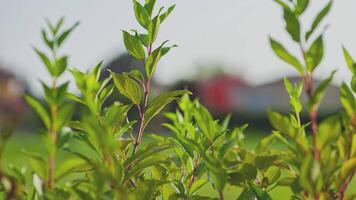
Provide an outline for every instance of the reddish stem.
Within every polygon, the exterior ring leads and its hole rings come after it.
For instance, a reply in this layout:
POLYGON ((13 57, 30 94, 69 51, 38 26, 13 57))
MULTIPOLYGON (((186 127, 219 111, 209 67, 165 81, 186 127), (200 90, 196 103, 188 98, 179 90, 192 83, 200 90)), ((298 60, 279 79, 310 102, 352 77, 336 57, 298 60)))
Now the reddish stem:
POLYGON ((343 200, 344 198, 345 193, 349 185, 352 180, 355 173, 355 170, 347 179, 343 184, 339 190, 338 195, 338 200, 343 200))

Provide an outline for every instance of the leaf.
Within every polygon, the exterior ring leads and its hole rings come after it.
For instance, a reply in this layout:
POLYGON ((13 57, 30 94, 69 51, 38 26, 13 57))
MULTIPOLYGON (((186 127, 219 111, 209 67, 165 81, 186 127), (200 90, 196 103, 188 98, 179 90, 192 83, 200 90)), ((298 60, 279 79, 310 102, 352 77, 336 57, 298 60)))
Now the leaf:
POLYGON ((152 16, 152 14, 156 1, 157 0, 147 0, 145 5, 144 6, 144 7, 149 15, 150 16, 152 16))
POLYGON ((282 0, 273 0, 280 5, 283 9, 291 10, 290 6, 282 0))
POLYGON ((145 113, 145 119, 143 127, 146 127, 149 121, 155 116, 168 104, 174 100, 178 98, 178 96, 180 96, 186 94, 192 94, 187 90, 179 90, 175 91, 163 93, 162 93, 153 100, 148 106, 148 108, 146 112, 145 113))
POLYGON ((56 25, 52 30, 53 34, 56 35, 62 26, 64 22, 65 18, 63 17, 62 17, 57 21, 56 25))
POLYGON ((81 159, 73 158, 71 159, 69 159, 61 163, 56 169, 55 173, 56 177, 55 176, 56 181, 60 180, 60 179, 64 178, 68 175, 74 173, 84 172, 89 170, 90 169, 91 169, 85 161, 81 159))
POLYGON ((71 119, 74 112, 74 104, 70 103, 66 103, 62 105, 58 112, 58 114, 54 120, 55 120, 54 124, 56 128, 56 130, 59 130, 68 123, 71 119))
POLYGON ((66 70, 67 66, 67 62, 68 58, 67 56, 64 56, 56 60, 55 65, 53 72, 55 74, 51 74, 55 77, 58 77, 66 70))
POLYGON ((329 85, 333 78, 336 71, 333 71, 328 78, 324 80, 319 84, 314 93, 313 96, 308 103, 308 107, 310 111, 311 110, 319 107, 322 100, 324 96, 325 91, 329 85))
POLYGON ((247 188, 246 187, 238 197, 237 200, 250 200, 255 199, 255 195, 253 191, 247 188))
POLYGON ((48 58, 46 54, 45 54, 39 50, 35 48, 36 49, 34 49, 37 54, 40 58, 42 62, 45 66, 50 74, 54 76, 55 72, 54 66, 53 65, 49 58, 48 58))
POLYGON ((47 46, 48 47, 53 50, 54 46, 54 42, 48 38, 46 31, 43 29, 41 31, 42 39, 45 43, 47 46))
POLYGON ((152 21, 150 21, 148 28, 148 34, 149 40, 151 44, 156 40, 160 27, 160 18, 161 17, 158 16, 154 17, 152 21))
POLYGON ((299 21, 296 15, 291 11, 287 9, 284 9, 284 18, 286 25, 286 29, 287 31, 295 42, 300 42, 300 26, 299 21))
POLYGON ((317 140, 317 146, 319 150, 323 150, 323 148, 327 145, 329 145, 334 142, 338 140, 337 139, 341 132, 341 128, 340 119, 338 115, 334 115, 332 116, 327 118, 321 122, 318 129, 317 140))
POLYGON ((356 93, 356 72, 355 74, 352 78, 351 82, 351 86, 352 90, 356 93))
POLYGON ((61 47, 61 46, 66 39, 71 33, 80 23, 78 22, 77 21, 74 25, 62 33, 60 35, 57 40, 57 46, 60 47, 61 47))
POLYGON ((122 31, 123 35, 124 43, 127 50, 130 54, 131 55, 135 58, 139 60, 144 60, 145 58, 145 52, 140 41, 139 37, 134 36, 125 31, 122 31))
POLYGON ((332 2, 334 1, 331 0, 318 14, 316 18, 315 18, 309 31, 308 30, 305 36, 306 40, 308 40, 311 35, 315 30, 323 19, 328 13, 329 12, 332 5, 332 2))
POLYGON ((300 185, 307 191, 311 194, 319 193, 321 191, 322 187, 322 176, 321 172, 320 165, 312 156, 313 155, 307 155, 302 161, 302 165, 299 180, 300 185))
POLYGON ((134 165, 132 165, 132 167, 127 175, 127 177, 136 177, 140 175, 144 169, 145 169, 152 166, 156 166, 163 163, 167 161, 167 159, 165 156, 161 155, 149 155, 149 156, 145 158, 139 162, 134 165))
POLYGON ((278 180, 281 176, 281 170, 277 167, 271 167, 266 171, 265 175, 268 181, 268 185, 271 185, 278 181, 278 180))
POLYGON ((351 118, 356 115, 356 100, 352 92, 348 86, 344 83, 343 82, 340 88, 340 97, 341 103, 343 106, 346 112, 351 118))
POLYGON ((273 143, 276 139, 276 136, 273 134, 270 135, 266 137, 261 140, 260 141, 257 146, 255 151, 256 151, 257 154, 262 153, 268 150, 268 149, 273 143))
POLYGON ((171 14, 175 7, 175 5, 173 5, 169 7, 166 12, 165 12, 161 15, 160 15, 159 19, 160 17, 160 23, 164 23, 162 22, 165 21, 166 18, 171 14))
POLYGON ((288 52, 281 44, 274 40, 275 39, 270 38, 270 43, 273 50, 278 57, 289 64, 295 67, 295 68, 301 75, 304 74, 304 70, 302 65, 300 63, 297 58, 288 52))
POLYGON ((33 172, 37 173, 41 178, 45 179, 47 174, 46 172, 47 166, 47 164, 44 158, 40 155, 36 153, 31 152, 27 150, 23 150, 22 148, 22 153, 26 155, 27 157, 32 170, 33 170, 33 172))
POLYGON ((140 71, 136 69, 133 70, 128 73, 123 73, 128 75, 129 75, 129 76, 137 81, 142 84, 144 83, 144 78, 141 72, 142 71, 140 71))
POLYGON ((267 169, 273 165, 279 158, 279 156, 277 155, 258 155, 260 156, 256 156, 254 163, 257 168, 262 171, 266 170, 267 169))
POLYGON ((133 1, 134 5, 135 16, 137 20, 142 27, 146 29, 148 28, 148 25, 150 21, 150 17, 146 9, 136 0, 133 1))
POLYGON ((268 194, 268 193, 257 186, 253 184, 250 185, 251 189, 257 198, 259 200, 272 200, 272 199, 268 194))
POLYGON ((309 0, 297 0, 297 4, 295 8, 295 12, 298 16, 304 13, 304 12, 308 6, 309 4, 309 0))
POLYGON ((123 75, 112 72, 111 71, 111 75, 115 84, 116 87, 120 93, 132 101, 135 105, 139 105, 141 100, 141 89, 135 80, 134 80, 127 75, 123 75))
POLYGON ((336 182, 337 188, 340 188, 341 186, 351 174, 355 173, 356 169, 356 158, 352 158, 343 163, 340 169, 340 170, 337 180, 336 178, 336 182))
POLYGON ((161 58, 163 56, 169 52, 172 48, 176 47, 176 45, 175 45, 168 47, 164 47, 164 45, 169 41, 166 41, 164 42, 150 54, 147 60, 145 65, 146 73, 147 77, 151 78, 153 76, 157 66, 158 62, 161 58))
POLYGON ((323 57, 324 53, 323 41, 323 37, 321 34, 313 43, 309 49, 306 54, 307 68, 308 71, 311 72, 319 65, 323 57))
POLYGON ((280 179, 277 183, 277 185, 282 186, 286 186, 290 187, 295 181, 296 179, 293 177, 284 177, 280 179))
POLYGON ((42 104, 38 100, 31 96, 27 95, 25 97, 26 102, 34 109, 39 116, 42 121, 47 129, 49 129, 50 125, 50 119, 49 115, 47 111, 42 104))
POLYGON ((156 154, 165 150, 172 148, 172 146, 168 145, 163 145, 157 146, 150 144, 152 145, 146 145, 145 148, 138 150, 137 153, 136 153, 125 161, 124 164, 125 167, 132 165, 134 162, 142 160, 146 158, 150 155, 156 154))
POLYGON ((343 51, 344 57, 348 67, 349 67, 350 71, 354 73, 355 75, 356 71, 356 65, 353 59, 349 53, 346 49, 347 48, 343 47, 343 51))
POLYGON ((197 192, 204 186, 208 183, 210 183, 206 180, 202 179, 197 179, 192 185, 189 192, 190 195, 194 195, 197 192))
POLYGON ((294 138, 296 134, 296 131, 291 125, 288 118, 277 112, 275 112, 270 109, 268 111, 268 118, 272 126, 277 130, 283 133, 283 134, 287 134, 289 137, 294 138))
POLYGON ((244 163, 239 171, 239 172, 243 174, 246 180, 254 180, 256 178, 257 174, 257 168, 253 165, 248 163, 244 163))

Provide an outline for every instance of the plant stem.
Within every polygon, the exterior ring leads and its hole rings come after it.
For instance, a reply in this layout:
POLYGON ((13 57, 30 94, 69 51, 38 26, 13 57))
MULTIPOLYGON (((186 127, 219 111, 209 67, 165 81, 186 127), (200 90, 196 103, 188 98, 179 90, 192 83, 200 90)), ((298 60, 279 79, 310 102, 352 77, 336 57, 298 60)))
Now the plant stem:
MULTIPOLYGON (((144 130, 145 116, 145 112, 147 108, 148 103, 148 99, 150 92, 151 81, 150 77, 147 77, 146 81, 143 85, 144 95, 144 101, 142 109, 140 105, 137 105, 139 114, 140 122, 139 128, 136 140, 135 139, 133 150, 131 156, 132 157, 136 154, 138 150, 138 146, 139 146, 142 140, 144 130)), ((131 165, 128 165, 126 169, 123 181, 125 184, 126 178, 126 177, 131 168, 131 165)), ((149 44, 147 48, 147 52, 148 56, 151 54, 152 50, 152 44, 149 44)), ((130 179, 131 184, 135 187, 135 185, 130 179)), ((142 60, 143 65, 145 65, 145 60, 142 60)))
POLYGON ((147 108, 149 92, 150 92, 150 79, 147 79, 144 89, 144 104, 142 109, 139 109, 140 120, 140 124, 137 137, 135 143, 134 142, 134 147, 133 151, 132 156, 137 152, 139 144, 140 144, 142 139, 144 128, 145 116, 145 112, 147 108))
MULTIPOLYGON (((313 156, 315 160, 319 162, 320 160, 320 156, 319 152, 317 148, 317 137, 318 127, 317 123, 318 107, 314 106, 313 106, 309 112, 309 116, 311 123, 312 138, 313 152, 313 156)), ((305 88, 309 101, 313 98, 313 78, 312 73, 311 71, 307 71, 303 78, 304 78, 304 82, 305 88)), ((306 68, 308 65, 306 52, 305 51, 302 43, 300 42, 299 44, 304 60, 306 68)))
POLYGON ((198 168, 200 164, 200 154, 199 154, 193 165, 193 168, 192 175, 191 175, 188 187, 188 192, 189 192, 192 186, 196 179, 196 173, 198 168))
MULTIPOLYGON (((49 131, 49 134, 51 146, 52 149, 50 150, 48 158, 48 166, 49 164, 48 173, 47 188, 50 189, 52 189, 54 185, 54 175, 55 167, 56 151, 57 135, 57 131, 55 127, 55 123, 58 111, 58 106, 56 105, 54 105, 50 107, 51 117, 52 122, 51 123, 51 127, 49 131)), ((54 79, 52 85, 52 90, 55 90, 56 88, 56 79, 54 79)))
POLYGON ((224 196, 223 191, 219 191, 219 198, 220 200, 224 200, 224 196))
POLYGON ((353 171, 353 172, 343 184, 340 189, 338 193, 339 193, 338 196, 338 200, 343 200, 344 198, 345 193, 349 185, 352 180, 354 175, 355 175, 355 171, 353 171))
MULTIPOLYGON (((151 78, 149 77, 148 76, 145 84, 143 84, 144 96, 144 103, 142 109, 139 104, 138 107, 140 120, 140 124, 137 137, 135 142, 134 145, 134 150, 133 148, 132 156, 137 152, 139 144, 141 143, 142 138, 144 130, 145 116, 145 112, 147 108, 148 102, 148 98, 150 91, 151 82, 151 78)), ((151 42, 147 47, 147 53, 149 57, 152 52, 152 48, 153 44, 151 42)), ((144 67, 145 65, 145 60, 142 60, 144 67)))

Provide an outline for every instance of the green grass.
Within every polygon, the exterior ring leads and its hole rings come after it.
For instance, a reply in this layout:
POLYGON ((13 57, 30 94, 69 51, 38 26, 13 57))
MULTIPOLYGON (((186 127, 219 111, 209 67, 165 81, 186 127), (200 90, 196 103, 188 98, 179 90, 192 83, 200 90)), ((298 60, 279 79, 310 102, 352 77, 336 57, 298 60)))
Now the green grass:
MULTIPOLYGON (((7 167, 10 163, 16 166, 27 166, 27 161, 26 157, 23 153, 23 151, 28 151, 42 153, 44 146, 39 136, 32 134, 21 134, 17 133, 12 136, 9 141, 5 149, 2 167, 5 171, 7 167)), ((259 141, 263 136, 259 130, 255 131, 249 130, 246 134, 246 146, 251 149, 255 147, 259 141)), ((273 199, 281 199, 282 196, 286 198, 290 196, 291 190, 287 187, 280 187, 273 189, 270 193, 273 199)), ((226 200, 235 200, 241 191, 241 188, 230 186, 225 189, 226 200)), ((208 186, 203 188, 201 192, 202 195, 206 196, 208 195, 217 197, 217 194, 208 186)), ((58 160, 64 159, 71 155, 65 152, 59 152, 58 160)), ((349 192, 354 188, 356 188, 356 183, 355 178, 349 187, 349 192)), ((275 144, 275 148, 281 145, 279 144, 275 144)))

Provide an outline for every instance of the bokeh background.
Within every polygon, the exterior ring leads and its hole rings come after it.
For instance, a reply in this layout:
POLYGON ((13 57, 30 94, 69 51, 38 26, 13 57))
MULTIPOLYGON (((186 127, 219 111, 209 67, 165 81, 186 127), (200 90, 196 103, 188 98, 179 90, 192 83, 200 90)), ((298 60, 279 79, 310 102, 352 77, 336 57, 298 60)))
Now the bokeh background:
MULTIPOLYGON (((269 47, 268 36, 275 37, 294 53, 298 55, 298 47, 294 46, 285 32, 280 8, 271 0, 165 0, 158 3, 164 5, 177 4, 175 11, 162 26, 159 40, 168 40, 179 46, 160 62, 155 79, 154 90, 158 92, 175 88, 188 88, 219 118, 229 113, 233 114, 234 126, 249 122, 251 134, 267 134, 271 131, 266 117, 266 109, 270 107, 283 112, 288 112, 288 97, 283 85, 283 77, 287 76, 293 81, 298 81, 297 75, 293 70, 275 56, 269 47)), ((45 18, 54 21, 65 15, 67 26, 79 20, 80 25, 66 42, 62 51, 70 56, 70 65, 84 71, 104 59, 104 66, 118 72, 126 71, 139 64, 125 53, 120 30, 135 28, 140 29, 134 18, 131 0, 64 0, 60 1, 50 0, 0 0, 0 123, 4 125, 20 121, 18 132, 30 135, 39 127, 38 119, 24 103, 22 97, 25 92, 41 97, 41 89, 38 79, 48 81, 50 77, 33 51, 34 46, 42 48, 40 28, 45 26, 45 18)), ((326 27, 325 50, 325 58, 316 72, 316 79, 326 78, 334 68, 338 71, 332 86, 327 91, 325 100, 320 112, 322 117, 335 111, 339 106, 337 85, 350 78, 342 56, 341 48, 344 43, 351 53, 356 51, 356 29, 354 25, 356 1, 352 0, 334 1, 332 10, 321 27, 326 27)), ((309 27, 309 23, 325 3, 321 1, 312 1, 312 5, 302 19, 306 22, 301 25, 309 27)), ((157 119, 151 131, 165 132, 156 126, 165 119, 157 119)), ((68 72, 61 81, 72 80, 68 72)), ((71 89, 75 90, 72 83, 71 89)))

